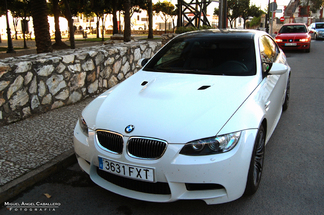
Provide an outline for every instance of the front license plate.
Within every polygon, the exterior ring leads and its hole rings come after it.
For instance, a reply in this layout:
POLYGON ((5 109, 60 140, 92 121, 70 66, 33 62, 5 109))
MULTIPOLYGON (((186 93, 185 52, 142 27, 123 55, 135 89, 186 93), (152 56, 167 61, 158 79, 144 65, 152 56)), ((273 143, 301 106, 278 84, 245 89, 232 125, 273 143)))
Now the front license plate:
POLYGON ((285 46, 297 46, 297 43, 285 43, 285 46))
POLYGON ((99 169, 121 176, 145 181, 154 182, 154 169, 152 168, 137 166, 118 162, 107 159, 106 158, 98 157, 99 161, 99 169))

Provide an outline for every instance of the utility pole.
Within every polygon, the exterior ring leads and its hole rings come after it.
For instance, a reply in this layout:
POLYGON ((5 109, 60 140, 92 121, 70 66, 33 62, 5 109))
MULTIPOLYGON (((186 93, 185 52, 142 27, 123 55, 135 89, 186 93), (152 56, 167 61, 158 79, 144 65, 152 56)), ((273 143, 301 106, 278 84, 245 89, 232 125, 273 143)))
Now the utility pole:
POLYGON ((219 24, 218 28, 221 29, 226 29, 227 27, 227 0, 220 0, 219 3, 219 24))
POLYGON ((270 11, 270 0, 268 2, 268 11, 266 15, 266 24, 265 22, 266 26, 266 32, 269 33, 269 25, 270 11))

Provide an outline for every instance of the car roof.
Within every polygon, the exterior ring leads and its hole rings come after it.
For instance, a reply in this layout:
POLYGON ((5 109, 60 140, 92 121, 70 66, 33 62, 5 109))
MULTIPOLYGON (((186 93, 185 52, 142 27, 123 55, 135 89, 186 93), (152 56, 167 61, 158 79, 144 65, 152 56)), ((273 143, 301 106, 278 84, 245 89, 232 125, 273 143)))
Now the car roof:
POLYGON ((266 34, 265 32, 256 30, 248 30, 242 29, 244 30, 228 29, 210 29, 206 30, 201 30, 184 33, 178 36, 178 38, 187 38, 202 37, 211 38, 216 37, 221 39, 222 38, 236 38, 249 39, 253 39, 256 34, 266 34))
POLYGON ((306 26, 306 24, 304 23, 287 23, 282 26, 291 26, 298 25, 302 25, 306 26))

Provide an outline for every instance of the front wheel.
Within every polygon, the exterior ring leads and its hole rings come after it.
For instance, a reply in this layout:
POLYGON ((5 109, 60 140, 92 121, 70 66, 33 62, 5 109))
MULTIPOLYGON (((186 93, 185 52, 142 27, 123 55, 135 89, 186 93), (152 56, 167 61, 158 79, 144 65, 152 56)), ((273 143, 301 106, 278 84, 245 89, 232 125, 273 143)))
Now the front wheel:
POLYGON ((285 99, 284 103, 282 107, 283 111, 286 111, 288 109, 290 97, 290 76, 288 79, 286 90, 285 99))
POLYGON ((251 159, 248 175, 248 177, 245 191, 244 195, 253 195, 257 190, 259 186, 261 179, 263 168, 264 163, 265 145, 265 131, 262 125, 258 130, 257 136, 256 137, 254 146, 251 159))

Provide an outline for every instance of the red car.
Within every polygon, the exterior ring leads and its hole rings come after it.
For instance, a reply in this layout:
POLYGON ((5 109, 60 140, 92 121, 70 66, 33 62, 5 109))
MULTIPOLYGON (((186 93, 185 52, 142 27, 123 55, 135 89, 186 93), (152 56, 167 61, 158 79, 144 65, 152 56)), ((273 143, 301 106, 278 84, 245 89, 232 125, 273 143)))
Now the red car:
POLYGON ((276 35, 275 40, 282 50, 305 50, 306 52, 310 52, 311 42, 311 35, 310 35, 306 26, 304 23, 290 23, 288 24, 284 24, 279 31, 280 32, 276 35))

